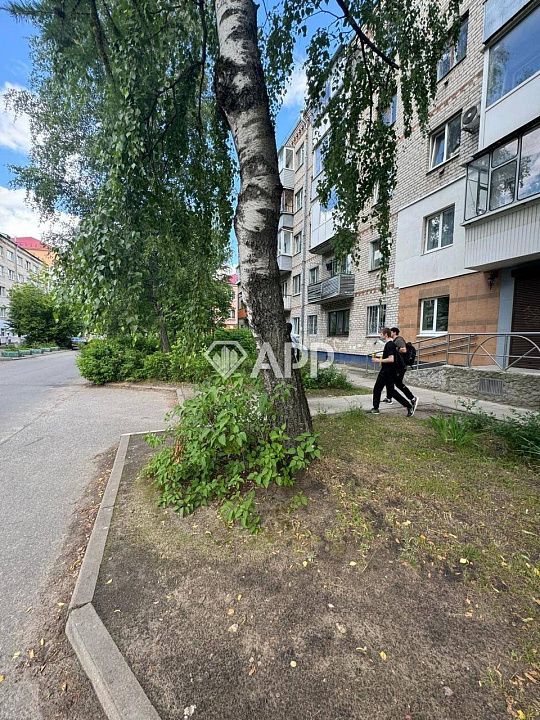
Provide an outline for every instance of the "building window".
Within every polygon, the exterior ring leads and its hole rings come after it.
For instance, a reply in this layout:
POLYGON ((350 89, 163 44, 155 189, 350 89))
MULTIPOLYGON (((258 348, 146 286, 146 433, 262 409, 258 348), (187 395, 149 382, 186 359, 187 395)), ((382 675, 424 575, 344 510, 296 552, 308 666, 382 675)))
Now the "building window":
POLYGON ((317 146, 314 151, 314 177, 318 176, 324 169, 323 164, 323 154, 326 148, 327 136, 321 140, 321 141, 317 146))
POLYGON ((499 208, 540 193, 540 126, 525 134, 522 138, 517 138, 476 159, 467 166, 467 180, 465 218, 467 220, 499 208))
POLYGON ((280 151, 279 156, 279 170, 286 169, 293 170, 293 165, 294 153, 292 148, 286 147, 280 151))
POLYGON ((380 240, 375 241, 370 243, 370 257, 369 270, 376 270, 380 268, 381 263, 380 240))
POLYGON ((540 53, 538 49, 540 30, 540 5, 514 27, 501 39, 489 49, 487 92, 486 103, 488 107, 540 70, 540 53))
POLYGON ((24 283, 24 279, 23 275, 19 273, 17 277, 18 277, 18 282, 20 283, 24 283))
POLYGON ((0 266, 0 276, 1 278, 4 274, 4 267, 2 266, 0 266))
POLYGON ((293 317, 292 319, 293 331, 292 329, 293 334, 298 335, 300 334, 300 317, 293 317))
POLYGON ((7 251, 7 259, 11 261, 15 260, 14 259, 14 253, 12 251, 8 250, 7 251))
POLYGON ((5 318, 6 316, 6 310, 5 306, 1 307, 0 308, 0 318, 5 318))
POLYGON ((298 169, 304 165, 305 157, 305 147, 304 143, 302 143, 296 152, 296 169, 298 169))
POLYGON ((280 209, 280 213, 293 213, 294 209, 293 198, 293 190, 289 189, 284 189, 282 193, 280 209))
POLYGON ((302 248, 302 233, 300 232, 294 236, 294 254, 297 254, 301 252, 302 248))
POLYGON ((301 291, 301 276, 302 275, 298 274, 294 276, 293 276, 292 280, 293 286, 293 295, 299 295, 301 291))
POLYGON ((285 281, 281 283, 281 293, 283 297, 286 297, 288 293, 288 281, 285 281))
POLYGON ((460 146, 461 136, 461 113, 445 123, 445 126, 431 135, 431 145, 430 168, 434 168, 458 154, 460 146))
POLYGON ((330 273, 330 277, 334 277, 341 274, 351 274, 351 256, 347 255, 346 257, 342 258, 333 258, 326 266, 330 273))
POLYGON ((18 256, 17 257, 17 262, 18 266, 23 266, 23 261, 22 257, 18 256))
POLYGON ((386 320, 386 304, 379 304, 367 307, 367 315, 366 336, 378 336, 381 328, 385 326, 386 320))
POLYGON ((309 284, 312 285, 317 284, 319 281, 319 266, 317 266, 309 269, 309 284))
POLYGON ((291 244, 292 232, 288 230, 281 230, 278 235, 278 255, 290 255, 291 251, 291 244))
POLYGON ((436 250, 453 244, 455 207, 453 206, 431 216, 426 219, 426 229, 425 252, 436 250))
POLYGON ((328 313, 328 336, 349 336, 349 328, 350 310, 348 309, 328 313))
POLYGON ((300 211, 303 207, 303 189, 300 189, 295 195, 295 211, 300 211))
POLYGON ((397 94, 395 94, 392 100, 390 105, 384 112, 382 118, 384 124, 388 126, 392 125, 396 122, 397 116, 397 94))
POLYGON ((5 296, 5 288, 4 286, 0 286, 0 296, 5 296))
POLYGON ((31 266, 30 262, 27 259, 25 263, 26 269, 26 270, 30 270, 31 266))
POLYGON ((15 275, 13 270, 9 269, 8 270, 8 279, 13 280, 15 279, 15 275))
POLYGON ((431 334, 438 332, 448 332, 449 300, 449 296, 440 297, 423 300, 421 303, 421 333, 431 334))
POLYGON ((307 318, 308 331, 308 335, 312 336, 317 335, 318 331, 318 315, 309 315, 307 318))
POLYGON ((437 71, 437 80, 441 79, 448 74, 453 67, 454 67, 466 57, 467 49, 468 27, 468 13, 462 20, 459 36, 456 43, 449 42, 438 64, 437 71))
POLYGON ((38 268, 37 265, 33 265, 32 268, 33 272, 36 273, 38 272, 38 268))

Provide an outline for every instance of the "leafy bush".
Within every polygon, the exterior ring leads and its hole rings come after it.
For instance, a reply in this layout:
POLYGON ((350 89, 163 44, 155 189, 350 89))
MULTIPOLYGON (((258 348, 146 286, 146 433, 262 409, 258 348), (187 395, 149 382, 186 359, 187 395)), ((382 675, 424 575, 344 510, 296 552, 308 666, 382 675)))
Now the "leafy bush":
POLYGON ((145 357, 143 361, 142 374, 145 378, 166 381, 170 380, 171 370, 171 355, 159 351, 145 357))
POLYGON ((109 340, 93 340, 81 349, 76 362, 82 376, 98 385, 116 381, 119 379, 121 361, 121 353, 118 344, 109 340))
POLYGON ((309 372, 309 364, 301 369, 303 384, 306 389, 318 389, 325 388, 342 389, 346 390, 355 388, 353 384, 342 370, 338 369, 334 364, 326 368, 318 368, 317 375, 315 378, 311 378, 309 372))
MULTIPOLYGON (((271 397, 258 390, 242 374, 236 374, 228 382, 220 379, 204 384, 199 394, 174 411, 179 418, 162 437, 149 437, 153 446, 164 445, 145 469, 144 474, 153 478, 161 494, 160 505, 170 506, 182 516, 190 514, 197 508, 215 501, 226 501, 222 509, 222 516, 225 521, 238 521, 253 532, 258 532, 260 520, 256 513, 254 491, 257 486, 268 488, 271 483, 288 486, 293 485, 296 472, 307 467, 311 460, 320 456, 315 437, 308 432, 292 440, 287 434, 285 425, 277 425, 271 397)), ((285 399, 290 391, 284 386, 279 392, 280 399, 285 399)))
POLYGON ((227 330, 219 328, 215 332, 213 338, 208 338, 207 347, 215 340, 220 341, 224 340, 238 342, 246 352, 248 356, 245 363, 250 363, 251 367, 255 363, 257 356, 256 344, 252 333, 249 329, 227 330))
POLYGON ((457 446, 461 446, 471 442, 476 438, 476 434, 472 429, 468 418, 464 416, 450 415, 441 415, 443 414, 428 418, 432 426, 438 433, 442 441, 446 443, 451 443, 457 446))
POLYGON ((177 382, 201 382, 209 378, 213 373, 213 369, 204 356, 202 351, 197 352, 188 350, 181 345, 175 345, 172 349, 170 361, 170 380, 177 382))

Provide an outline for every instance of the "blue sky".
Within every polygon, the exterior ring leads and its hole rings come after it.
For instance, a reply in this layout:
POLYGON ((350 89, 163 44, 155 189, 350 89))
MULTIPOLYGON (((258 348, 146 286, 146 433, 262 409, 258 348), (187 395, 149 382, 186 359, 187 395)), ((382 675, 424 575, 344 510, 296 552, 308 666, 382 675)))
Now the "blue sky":
MULTIPOLYGON (((30 23, 16 22, 4 11, 0 10, 0 34, 2 50, 0 54, 0 232, 6 232, 12 236, 32 236, 40 238, 47 229, 39 223, 39 217, 26 201, 24 190, 14 190, 9 186, 13 176, 6 166, 10 164, 20 165, 26 163, 30 140, 28 122, 26 118, 15 119, 12 113, 6 110, 3 97, 6 91, 13 87, 26 88, 31 68, 28 39, 33 33, 33 27, 30 23)), ((296 59, 298 64, 277 121, 277 145, 281 145, 293 128, 302 107, 305 88, 305 77, 300 68, 303 59, 300 54, 296 59)), ((236 250, 232 261, 236 259, 236 250)))

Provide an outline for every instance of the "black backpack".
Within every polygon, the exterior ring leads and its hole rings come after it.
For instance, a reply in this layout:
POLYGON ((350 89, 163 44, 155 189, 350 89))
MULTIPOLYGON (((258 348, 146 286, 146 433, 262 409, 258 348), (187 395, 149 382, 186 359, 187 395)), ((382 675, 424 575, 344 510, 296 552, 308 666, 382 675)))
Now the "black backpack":
POLYGON ((404 362, 406 366, 412 366, 414 365, 417 353, 416 349, 411 342, 406 342, 406 348, 407 352, 405 354, 404 358, 404 362))

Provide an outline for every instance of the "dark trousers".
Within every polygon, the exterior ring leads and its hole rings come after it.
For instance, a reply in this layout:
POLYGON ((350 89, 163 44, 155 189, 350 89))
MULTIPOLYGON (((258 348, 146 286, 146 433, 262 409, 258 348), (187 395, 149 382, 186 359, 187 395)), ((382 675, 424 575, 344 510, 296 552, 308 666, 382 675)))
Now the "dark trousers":
POLYGON ((394 374, 385 370, 381 370, 378 376, 373 389, 373 407, 377 410, 379 407, 382 390, 386 387, 388 397, 394 399, 406 408, 411 408, 411 403, 407 400, 398 392, 394 389, 395 381, 394 374))
POLYGON ((414 397, 414 395, 404 383, 405 370, 396 373, 394 377, 394 386, 400 390, 411 402, 414 397))

